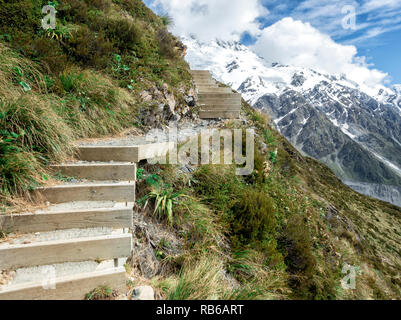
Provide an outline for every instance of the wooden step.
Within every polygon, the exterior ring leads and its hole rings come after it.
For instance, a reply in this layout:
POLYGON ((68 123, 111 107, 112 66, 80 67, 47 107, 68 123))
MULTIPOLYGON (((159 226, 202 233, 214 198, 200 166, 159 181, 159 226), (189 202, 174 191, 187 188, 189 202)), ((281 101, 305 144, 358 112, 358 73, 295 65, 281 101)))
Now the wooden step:
POLYGON ((202 85, 197 85, 197 89, 200 90, 211 89, 215 89, 219 88, 217 84, 200 84, 202 85))
POLYGON ((239 111, 241 110, 241 106, 229 105, 231 106, 221 106, 207 105, 203 105, 205 106, 201 106, 201 111, 239 111))
POLYGON ((104 208, 81 210, 75 210, 69 211, 34 213, 24 214, 4 215, 0 216, 0 230, 7 233, 31 233, 70 229, 96 228, 100 227, 113 228, 131 228, 133 223, 133 210, 131 205, 126 207, 104 208))
POLYGON ((203 94, 199 94, 199 99, 239 99, 240 101, 241 97, 241 94, 237 93, 207 93, 203 94))
POLYGON ((200 105, 239 105, 242 103, 236 99, 201 99, 203 100, 199 100, 198 103, 200 105))
POLYGON ((79 146, 79 159, 86 161, 100 161, 104 162, 109 161, 129 162, 133 162, 137 163, 142 160, 145 160, 163 156, 173 149, 175 145, 174 142, 164 142, 160 143, 157 143, 133 146, 79 146))
POLYGON ((218 86, 217 83, 216 83, 212 81, 197 81, 196 83, 195 81, 196 87, 200 88, 198 87, 207 86, 212 86, 216 87, 218 86))
POLYGON ((51 166, 52 169, 66 176, 79 178, 79 179, 102 180, 115 180, 136 181, 136 163, 99 163, 95 164, 91 163, 73 163, 71 164, 67 164, 55 165, 51 166))
POLYGON ((190 73, 193 75, 197 75, 210 74, 210 71, 206 70, 190 70, 190 73))
POLYGON ((194 79, 195 83, 200 83, 204 82, 209 83, 215 83, 215 80, 211 77, 195 77, 194 79))
POLYGON ((64 203, 64 202, 87 201, 106 201, 129 202, 135 202, 135 182, 127 182, 125 183, 118 183, 76 184, 58 185, 49 187, 39 188, 32 192, 35 198, 42 198, 52 204, 64 203))
POLYGON ((109 235, 105 236, 54 241, 38 242, 27 244, 21 244, 5 246, 0 247, 0 270, 13 270, 24 267, 55 264, 68 262, 91 261, 89 260, 99 261, 127 257, 131 256, 132 244, 131 234, 124 234, 122 235, 109 235))
POLYGON ((217 103, 232 103, 233 101, 241 103, 241 99, 233 93, 199 93, 199 100, 200 102, 205 101, 205 102, 210 101, 217 103), (222 96, 220 97, 214 95, 216 95, 225 95, 227 96, 222 96))
POLYGON ((238 111, 200 111, 199 114, 200 118, 203 119, 212 119, 216 118, 233 119, 238 119, 240 116, 240 112, 238 111))
POLYGON ((124 267, 111 269, 57 278, 55 285, 56 289, 45 289, 42 283, 34 283, 22 284, 11 286, 0 292, 0 300, 81 300, 85 299, 86 294, 90 292, 94 289, 102 286, 106 286, 113 290, 115 290, 121 294, 125 294, 127 289, 126 284, 126 273, 124 267))
POLYGON ((240 101, 231 101, 233 102, 224 103, 226 102, 208 103, 201 103, 199 104, 203 107, 212 107, 219 108, 236 107, 241 108, 241 104, 240 101))
POLYGON ((228 92, 232 92, 231 88, 225 87, 219 87, 218 85, 214 85, 202 84, 197 86, 198 90, 208 90, 206 89, 212 90, 216 90, 214 89, 221 90, 231 90, 228 92))
POLYGON ((204 72, 202 73, 192 73, 192 76, 194 79, 199 78, 209 77, 212 78, 212 76, 210 72, 204 72))
POLYGON ((232 90, 229 88, 220 88, 216 87, 218 88, 198 88, 200 94, 218 93, 232 93, 232 90))
POLYGON ((211 80, 209 81, 214 81, 212 77, 210 76, 195 76, 194 78, 193 76, 193 80, 197 83, 198 82, 206 81, 211 80))

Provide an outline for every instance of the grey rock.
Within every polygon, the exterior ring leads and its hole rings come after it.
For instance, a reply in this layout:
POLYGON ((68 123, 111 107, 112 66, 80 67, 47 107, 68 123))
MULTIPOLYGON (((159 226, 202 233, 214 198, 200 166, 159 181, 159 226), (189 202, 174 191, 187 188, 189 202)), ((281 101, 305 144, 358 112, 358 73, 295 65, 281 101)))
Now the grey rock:
POLYGON ((148 286, 140 286, 133 289, 132 298, 132 300, 147 300, 147 301, 151 300, 155 300, 155 293, 152 287, 148 286))
POLYGON ((185 100, 188 106, 193 107, 196 105, 196 101, 194 97, 192 96, 185 96, 185 100))

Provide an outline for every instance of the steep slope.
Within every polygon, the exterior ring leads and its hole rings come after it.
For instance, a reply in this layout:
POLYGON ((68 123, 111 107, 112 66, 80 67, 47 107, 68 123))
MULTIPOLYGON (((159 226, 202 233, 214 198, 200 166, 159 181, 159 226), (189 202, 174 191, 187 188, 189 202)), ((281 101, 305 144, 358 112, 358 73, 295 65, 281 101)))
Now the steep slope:
POLYGON ((83 1, 71 0, 55 1, 56 17, 56 29, 44 30, 41 26, 42 8, 49 1, 33 0, 18 1, 0 1, 0 205, 15 204, 13 197, 23 195, 29 190, 54 178, 45 169, 48 162, 58 162, 68 159, 75 151, 74 141, 81 138, 99 137, 116 134, 128 128, 159 125, 169 119, 182 117, 190 110, 189 103, 195 99, 188 65, 182 57, 186 50, 181 42, 167 31, 168 21, 156 15, 140 0, 103 1, 93 0, 83 1))
MULTIPOLYGON (((281 135, 269 125, 269 120, 242 100, 240 121, 197 121, 196 99, 188 66, 182 58, 185 50, 181 43, 166 31, 164 18, 155 15, 140 0, 88 1, 67 0, 58 2, 60 29, 45 34, 40 28, 42 0, 1 1, 0 88, 0 198, 5 211, 29 210, 24 202, 22 209, 15 205, 15 197, 51 180, 67 181, 73 177, 54 176, 45 168, 48 163, 59 163, 71 157, 76 149, 74 142, 79 139, 119 136, 131 141, 130 136, 145 132, 172 119, 182 119, 193 133, 205 128, 238 129, 255 129, 255 170, 248 176, 237 176, 233 165, 155 165, 140 163, 136 176, 138 180, 132 232, 135 253, 126 269, 131 275, 128 285, 132 288, 141 284, 152 284, 162 298, 173 299, 401 299, 400 273, 401 211, 396 206, 363 196, 344 185, 325 165, 300 153, 281 135), (341 286, 344 264, 353 266, 357 277, 355 290, 347 290, 341 286)), ((293 78, 292 68, 274 65, 269 72, 275 82, 258 79, 257 65, 263 66, 262 60, 255 60, 238 44, 219 43, 225 52, 238 54, 256 75, 248 83, 262 89, 267 86, 280 98, 286 99, 285 90, 292 81, 293 92, 286 98, 298 97, 300 105, 305 98, 296 88, 313 89, 325 76, 305 70, 312 77, 299 87, 303 77, 293 78)), ((232 63, 233 74, 225 73, 223 64, 224 81, 238 88, 244 83, 244 95, 248 100, 253 88, 245 89, 248 72, 234 74, 242 68, 232 63)), ((316 112, 316 127, 323 120, 329 127, 333 122, 317 109, 306 105, 301 123, 316 112)), ((339 134, 339 143, 348 144, 352 139, 334 125, 328 129, 327 135, 339 134)), ((400 101, 391 93, 384 90, 381 94, 383 100, 400 101)), ((0 241, 7 241, 7 230, 0 230, 0 241)), ((218 52, 209 51, 210 57, 220 59, 218 52)), ((288 108, 288 115, 296 114, 295 108, 288 108)))
POLYGON ((246 100, 256 108, 269 112, 277 128, 298 150, 325 163, 345 182, 359 191, 396 204, 401 205, 401 98, 399 85, 391 89, 383 87, 372 88, 364 84, 358 84, 347 79, 344 75, 338 76, 324 75, 313 70, 282 65, 260 58, 243 45, 234 42, 215 41, 208 43, 201 43, 194 39, 188 38, 183 40, 188 47, 187 59, 192 68, 209 68, 217 79, 227 84, 242 93, 246 100))
MULTIPOLYGON (((191 122, 192 126, 223 129, 255 129, 255 168, 250 176, 237 176, 233 165, 201 165, 197 162, 184 165, 141 166, 143 174, 139 182, 140 190, 138 203, 152 215, 154 208, 146 206, 149 194, 164 196, 171 200, 178 195, 178 200, 173 206, 172 215, 161 215, 161 220, 173 227, 176 237, 167 242, 152 234, 156 221, 150 222, 140 230, 141 242, 146 248, 156 244, 157 254, 164 260, 143 265, 145 259, 152 260, 151 254, 138 258, 142 264, 133 268, 134 276, 143 276, 143 270, 149 270, 144 283, 151 281, 166 299, 380 299, 399 298, 401 285, 399 274, 401 267, 399 243, 400 239, 401 211, 397 206, 361 195, 342 183, 327 166, 311 158, 303 156, 282 136, 268 125, 268 119, 243 101, 240 120, 214 121, 207 124, 191 122), (356 284, 355 289, 348 289, 341 284, 345 276, 343 269, 347 264, 355 268, 356 284)), ((199 141, 196 135, 191 141, 199 141)), ((199 145, 199 158, 202 151, 199 145)))

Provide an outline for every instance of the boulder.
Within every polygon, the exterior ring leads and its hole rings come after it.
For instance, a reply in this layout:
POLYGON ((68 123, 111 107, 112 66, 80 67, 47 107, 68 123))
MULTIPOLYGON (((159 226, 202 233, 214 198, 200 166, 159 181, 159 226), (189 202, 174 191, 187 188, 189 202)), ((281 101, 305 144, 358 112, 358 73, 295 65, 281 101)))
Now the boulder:
POLYGON ((148 286, 140 286, 133 289, 132 298, 132 300, 155 300, 155 293, 152 287, 148 286))

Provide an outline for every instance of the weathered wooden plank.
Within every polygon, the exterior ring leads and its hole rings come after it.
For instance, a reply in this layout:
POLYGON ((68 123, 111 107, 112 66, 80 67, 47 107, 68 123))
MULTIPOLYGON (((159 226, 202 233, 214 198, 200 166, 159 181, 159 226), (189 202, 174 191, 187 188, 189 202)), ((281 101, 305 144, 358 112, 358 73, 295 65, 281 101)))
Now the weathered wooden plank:
POLYGON ((210 71, 208 70, 190 70, 190 72, 192 75, 199 74, 210 74, 210 71))
POLYGON ((238 93, 208 93, 202 94, 203 93, 199 94, 199 98, 202 99, 241 99, 241 95, 238 93))
POLYGON ((0 248, 0 269, 15 269, 25 267, 54 264, 68 262, 74 262, 96 260, 107 260, 117 258, 129 257, 131 254, 132 243, 130 234, 125 234, 121 235, 111 235, 96 237, 54 241, 40 242, 28 244, 22 244, 6 246, 0 248))
POLYGON ((126 208, 105 208, 59 212, 53 212, 25 214, 6 215, 0 216, 0 229, 6 232, 23 233, 31 233, 70 229, 93 228, 101 227, 116 228, 132 228, 133 211, 132 207, 127 206, 126 208))
POLYGON ((61 172, 63 175, 75 177, 83 179, 100 180, 115 180, 136 181, 136 163, 78 163, 76 164, 68 164, 54 165, 50 167, 56 171, 61 172))
POLYGON ((92 161, 123 161, 138 162, 142 160, 151 159, 157 157, 163 156, 170 150, 174 149, 174 142, 162 142, 160 143, 152 143, 134 146, 83 146, 79 147, 79 157, 81 160, 92 161))
POLYGON ((232 119, 236 119, 240 117, 240 112, 234 111, 200 111, 199 114, 200 118, 205 119, 221 118, 232 119))
POLYGON ((45 289, 41 283, 20 284, 20 285, 11 286, 3 291, 0 291, 0 300, 80 300, 85 299, 86 294, 98 287, 105 286, 117 291, 121 294, 126 293, 126 279, 125 270, 122 266, 118 268, 112 269, 63 277, 56 279, 55 289, 45 289))
POLYGON ((138 160, 140 161, 164 156, 165 155, 170 151, 174 149, 176 143, 172 142, 164 142, 162 143, 158 143, 142 145, 140 146, 139 151, 138 160))
POLYGON ((223 110, 230 109, 236 109, 240 110, 241 108, 241 104, 237 102, 232 102, 234 103, 222 103, 204 104, 201 107, 202 111, 203 110, 207 108, 211 108, 223 110))
POLYGON ((79 159, 87 161, 111 161, 134 162, 139 162, 138 157, 139 146, 79 146, 79 159))
POLYGON ((198 87, 199 91, 201 94, 218 93, 229 93, 233 91, 229 88, 210 87, 209 87, 198 87))
POLYGON ((135 202, 135 182, 130 183, 86 184, 79 184, 61 185, 36 189, 32 194, 37 197, 42 197, 47 201, 54 204, 67 202, 80 201, 110 201, 131 202, 135 202))

